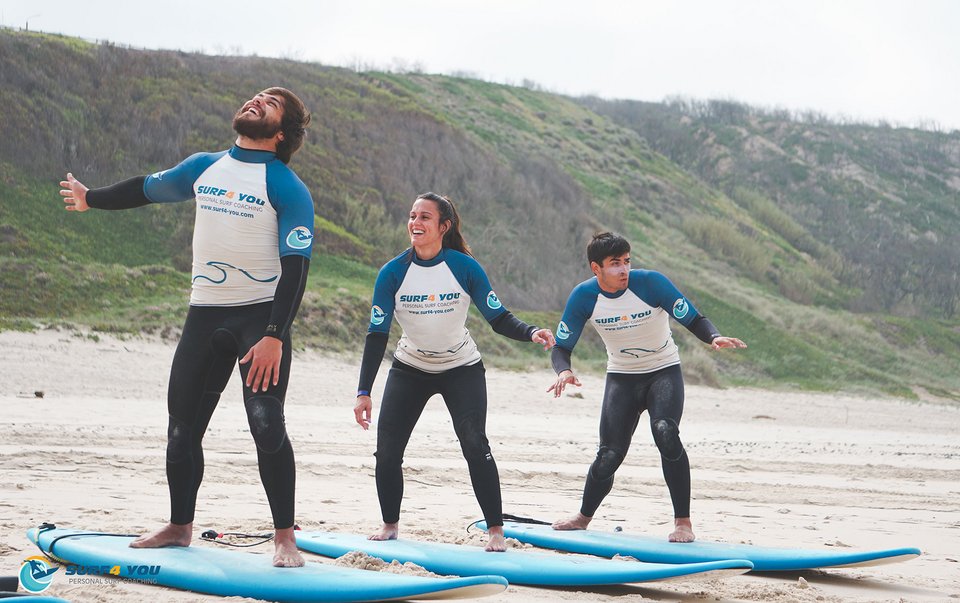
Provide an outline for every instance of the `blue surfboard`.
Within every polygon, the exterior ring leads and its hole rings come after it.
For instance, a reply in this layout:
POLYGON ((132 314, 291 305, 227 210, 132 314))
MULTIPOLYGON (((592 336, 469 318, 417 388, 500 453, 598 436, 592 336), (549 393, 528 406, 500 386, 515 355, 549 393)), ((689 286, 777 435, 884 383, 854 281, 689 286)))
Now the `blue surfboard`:
MULTIPOLYGON (((681 564, 703 562, 724 559, 746 559, 753 563, 753 571, 787 571, 879 565, 908 560, 918 556, 922 553, 918 548, 910 547, 866 551, 846 550, 778 548, 697 540, 692 543, 670 543, 666 539, 620 532, 603 532, 595 530, 558 531, 549 526, 524 523, 505 522, 504 533, 508 537, 544 548, 608 557, 623 555, 647 562, 681 564)), ((485 530, 485 523, 480 521, 479 526, 485 530)))
POLYGON ((42 531, 34 528, 26 534, 43 551, 58 559, 87 571, 95 567, 106 575, 110 575, 109 569, 116 567, 116 576, 155 581, 156 584, 213 595, 249 597, 274 601, 343 603, 405 599, 424 600, 481 597, 501 593, 507 586, 507 581, 499 576, 480 576, 450 579, 392 574, 313 563, 300 568, 278 568, 272 566, 272 555, 220 550, 202 546, 135 549, 128 546, 134 537, 113 536, 56 528, 42 531))
POLYGON ((503 576, 512 584, 566 586, 609 585, 686 578, 713 578, 742 574, 750 571, 752 563, 742 560, 723 560, 682 565, 599 559, 595 558, 518 550, 508 550, 504 552, 487 552, 479 547, 400 539, 384 541, 371 541, 361 535, 321 532, 296 532, 297 544, 301 549, 329 557, 338 557, 355 550, 386 561, 411 562, 437 574, 467 576, 489 574, 503 576))

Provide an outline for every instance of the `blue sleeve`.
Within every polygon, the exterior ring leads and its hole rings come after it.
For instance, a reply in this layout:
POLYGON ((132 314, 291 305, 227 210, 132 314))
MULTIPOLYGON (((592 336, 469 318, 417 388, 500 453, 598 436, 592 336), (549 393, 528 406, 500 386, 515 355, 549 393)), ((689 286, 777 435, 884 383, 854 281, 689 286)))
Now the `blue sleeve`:
POLYGON ((503 306, 493 290, 486 273, 477 261, 469 255, 448 249, 446 259, 447 263, 458 282, 470 296, 474 304, 489 324, 507 310, 503 306))
POLYGON ((225 155, 227 151, 215 153, 199 153, 192 155, 173 168, 152 174, 145 179, 143 187, 145 196, 153 203, 162 203, 181 202, 194 198, 194 184, 203 172, 219 159, 225 155))
POLYGON ((556 331, 556 346, 572 352, 586 325, 587 321, 593 312, 597 301, 598 289, 594 280, 588 280, 575 287, 568 299, 560 322, 556 331))
POLYGON ((281 258, 288 255, 297 254, 310 258, 313 244, 314 208, 313 201, 308 189, 292 170, 280 161, 276 160, 267 163, 267 185, 268 199, 277 211, 279 243, 279 254, 281 258))
POLYGON ((639 297, 651 306, 661 308, 668 312, 673 318, 685 327, 690 327, 700 314, 694 306, 665 275, 655 271, 631 270, 628 287, 639 297))
POLYGON ((383 266, 377 276, 374 289, 368 333, 376 332, 389 334, 394 312, 396 295, 409 267, 409 263, 405 261, 404 253, 383 266))

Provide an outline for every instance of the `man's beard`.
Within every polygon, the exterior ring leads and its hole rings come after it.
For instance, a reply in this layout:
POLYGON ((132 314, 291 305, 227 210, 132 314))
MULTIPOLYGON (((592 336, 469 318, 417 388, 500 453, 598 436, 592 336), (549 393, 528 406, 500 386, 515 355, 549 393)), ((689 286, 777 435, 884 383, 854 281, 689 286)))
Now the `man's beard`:
POLYGON ((273 137, 280 131, 281 127, 280 123, 271 123, 262 118, 248 119, 242 109, 234 116, 232 127, 239 135, 256 140, 269 139, 273 137))

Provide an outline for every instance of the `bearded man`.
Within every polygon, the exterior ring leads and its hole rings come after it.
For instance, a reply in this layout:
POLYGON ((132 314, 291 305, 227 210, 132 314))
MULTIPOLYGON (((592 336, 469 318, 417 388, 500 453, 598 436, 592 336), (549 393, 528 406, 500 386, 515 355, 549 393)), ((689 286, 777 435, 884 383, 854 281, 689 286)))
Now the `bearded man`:
POLYGON ((140 536, 129 545, 135 549, 190 545, 197 497, 204 470, 202 441, 208 422, 237 363, 243 380, 243 398, 250 429, 257 448, 259 471, 275 524, 275 567, 296 567, 305 564, 294 539, 295 465, 293 451, 285 428, 284 403, 291 363, 290 327, 298 309, 306 283, 313 238, 314 208, 310 192, 286 163, 302 145, 310 116, 301 100, 289 90, 274 86, 255 95, 236 112, 232 125, 238 135, 231 149, 213 153, 195 153, 173 168, 147 176, 135 177, 103 188, 89 189, 68 173, 59 191, 69 211, 130 209, 153 203, 173 203, 195 198, 197 207, 193 243, 192 291, 188 313, 171 369, 168 393, 168 433, 166 469, 171 502, 170 523, 157 531, 140 536))

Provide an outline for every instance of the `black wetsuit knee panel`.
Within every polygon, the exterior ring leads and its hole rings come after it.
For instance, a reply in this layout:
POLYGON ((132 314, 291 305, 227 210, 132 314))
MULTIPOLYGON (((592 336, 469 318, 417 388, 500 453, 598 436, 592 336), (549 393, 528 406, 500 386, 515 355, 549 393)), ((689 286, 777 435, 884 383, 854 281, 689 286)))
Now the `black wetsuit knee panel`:
POLYGON ((168 463, 178 463, 188 459, 191 455, 193 446, 192 438, 192 431, 188 425, 177 418, 170 416, 168 424, 168 439, 166 455, 166 459, 168 463))
POLYGON ((270 454, 278 452, 286 440, 287 436, 281 402, 277 398, 270 396, 253 396, 245 401, 249 424, 252 435, 258 448, 263 452, 270 454))
POLYGON ((679 436, 679 426, 673 419, 667 418, 655 420, 652 425, 652 429, 653 437, 662 457, 668 461, 675 461, 680 459, 683 454, 684 450, 682 443, 679 436))
POLYGON ((485 432, 483 423, 478 415, 469 415, 461 420, 455 430, 459 439, 463 455, 468 462, 475 461, 492 461, 493 459, 488 440, 485 432))
POLYGON ((590 468, 591 476, 596 480, 603 482, 612 478, 624 459, 624 456, 615 450, 603 446, 598 452, 595 460, 590 468))

